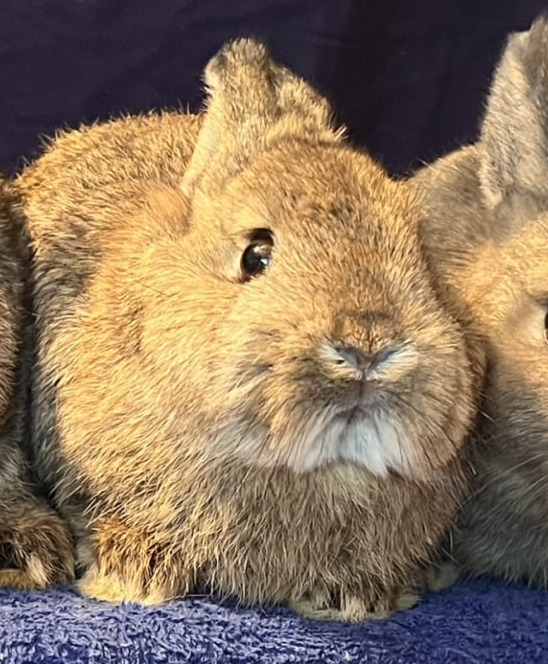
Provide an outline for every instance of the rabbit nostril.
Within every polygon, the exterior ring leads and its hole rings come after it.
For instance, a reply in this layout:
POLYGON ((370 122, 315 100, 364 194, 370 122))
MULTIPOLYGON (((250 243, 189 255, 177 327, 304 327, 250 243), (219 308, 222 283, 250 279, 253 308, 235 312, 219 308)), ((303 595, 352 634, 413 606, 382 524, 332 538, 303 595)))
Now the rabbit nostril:
POLYGON ((391 357, 395 351, 393 348, 384 348, 374 353, 368 353, 356 347, 350 346, 343 346, 335 349, 339 357, 336 361, 340 365, 345 364, 359 371, 364 372, 377 367, 391 357))
POLYGON ((376 354, 370 354, 363 351, 358 348, 350 346, 345 347, 339 347, 335 349, 340 357, 338 361, 339 364, 346 364, 359 371, 363 371, 372 366, 376 363, 376 354))

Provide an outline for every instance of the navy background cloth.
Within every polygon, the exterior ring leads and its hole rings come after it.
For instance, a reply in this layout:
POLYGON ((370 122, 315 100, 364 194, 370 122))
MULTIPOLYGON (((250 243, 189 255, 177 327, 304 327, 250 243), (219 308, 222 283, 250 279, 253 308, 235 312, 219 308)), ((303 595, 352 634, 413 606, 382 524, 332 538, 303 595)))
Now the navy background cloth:
MULTIPOLYGON (((260 36, 268 42, 275 56, 320 87, 333 101, 340 119, 348 124, 355 141, 369 148, 394 173, 402 173, 474 138, 484 95, 508 31, 526 29, 539 11, 548 7, 546 0, 0 0, 0 168, 10 172, 36 153, 39 134, 51 135, 56 127, 157 107, 188 105, 195 110, 201 101, 200 74, 207 60, 227 38, 244 34, 260 36)), ((548 663, 548 594, 479 581, 461 584, 440 595, 428 596, 417 608, 386 621, 354 626, 308 622, 285 610, 240 610, 208 600, 188 600, 157 608, 115 607, 85 600, 68 589, 29 594, 0 590, 0 660, 6 664, 80 662, 155 662, 306 663, 364 662, 377 664, 548 663)))
POLYGON ((332 99, 341 120, 348 124, 355 141, 371 150, 393 173, 400 173, 474 138, 482 101, 502 45, 509 31, 526 29, 537 14, 548 7, 548 0, 0 0, 0 168, 9 172, 35 153, 38 133, 50 135, 60 124, 70 126, 126 111, 135 112, 161 106, 189 105, 196 110, 201 99, 200 74, 206 62, 226 39, 244 34, 265 38, 275 56, 317 85, 332 99))

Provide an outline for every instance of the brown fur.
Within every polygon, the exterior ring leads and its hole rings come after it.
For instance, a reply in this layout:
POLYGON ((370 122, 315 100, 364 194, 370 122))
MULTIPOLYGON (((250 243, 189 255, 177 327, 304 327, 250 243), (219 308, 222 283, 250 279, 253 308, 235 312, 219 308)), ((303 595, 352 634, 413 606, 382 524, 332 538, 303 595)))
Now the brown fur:
POLYGON ((480 353, 468 346, 460 325, 438 300, 418 243, 419 205, 412 187, 391 181, 368 157, 351 150, 331 123, 328 104, 300 79, 270 61, 264 49, 251 41, 228 45, 207 67, 208 107, 202 117, 168 114, 129 118, 62 135, 14 185, 35 249, 35 294, 39 333, 34 392, 34 442, 46 480, 55 487, 58 507, 78 520, 85 543, 88 525, 91 550, 80 547, 89 567, 79 587, 90 596, 116 601, 159 602, 188 593, 201 584, 245 602, 284 602, 311 616, 353 620, 383 615, 412 603, 421 567, 454 514, 466 488, 458 453, 472 424, 482 367, 480 353), (349 430, 357 383, 355 370, 337 360, 333 345, 354 345, 372 353, 389 344, 398 348, 398 361, 379 365, 374 403, 355 411, 359 436, 384 440, 380 450, 328 437, 336 419, 349 430), (240 283, 240 259, 254 228, 270 228, 275 237, 273 265, 250 283, 240 283))
POLYGON ((548 345, 545 334, 548 303, 548 20, 538 20, 529 33, 512 36, 496 74, 487 106, 480 143, 457 152, 426 169, 415 180, 427 193, 428 216, 423 231, 433 266, 454 296, 462 299, 475 328, 488 344, 489 370, 484 403, 484 416, 476 444, 474 492, 465 504, 450 539, 448 552, 459 567, 473 574, 492 574, 507 579, 548 586, 548 345))
POLYGON ((28 384, 25 368, 26 363, 24 335, 24 281, 22 267, 25 261, 25 252, 18 228, 9 221, 9 203, 4 182, 0 181, 0 451, 0 584, 23 589, 42 588, 48 585, 69 580, 73 577, 74 565, 73 545, 68 529, 45 501, 37 495, 32 484, 24 448, 24 406, 28 384))

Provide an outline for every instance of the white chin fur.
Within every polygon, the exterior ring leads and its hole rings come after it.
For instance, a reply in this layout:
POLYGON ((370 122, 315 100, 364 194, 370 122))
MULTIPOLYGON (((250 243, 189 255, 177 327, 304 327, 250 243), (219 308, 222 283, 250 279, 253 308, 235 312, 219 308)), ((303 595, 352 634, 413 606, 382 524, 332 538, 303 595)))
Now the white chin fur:
POLYGON ((413 469, 417 462, 410 440, 400 434, 399 428, 392 416, 389 420, 382 413, 367 415, 361 415, 351 419, 343 418, 336 418, 320 432, 316 431, 308 431, 307 440, 294 441, 293 449, 300 450, 298 454, 290 455, 287 464, 297 472, 305 472, 336 461, 353 463, 365 467, 373 474, 384 478, 390 470, 409 476, 414 474, 413 469))

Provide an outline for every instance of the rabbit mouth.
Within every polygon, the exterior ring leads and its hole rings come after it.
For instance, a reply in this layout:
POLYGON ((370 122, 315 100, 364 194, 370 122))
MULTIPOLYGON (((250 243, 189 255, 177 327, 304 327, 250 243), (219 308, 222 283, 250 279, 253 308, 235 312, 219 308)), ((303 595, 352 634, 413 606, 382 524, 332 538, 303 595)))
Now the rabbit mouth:
POLYGON ((368 407, 363 402, 335 416, 332 426, 338 434, 336 444, 338 456, 342 460, 364 466, 374 474, 383 477, 388 475, 391 470, 408 471, 410 464, 409 454, 410 442, 407 438, 401 435, 401 428, 394 416, 387 413, 381 409, 368 407))

